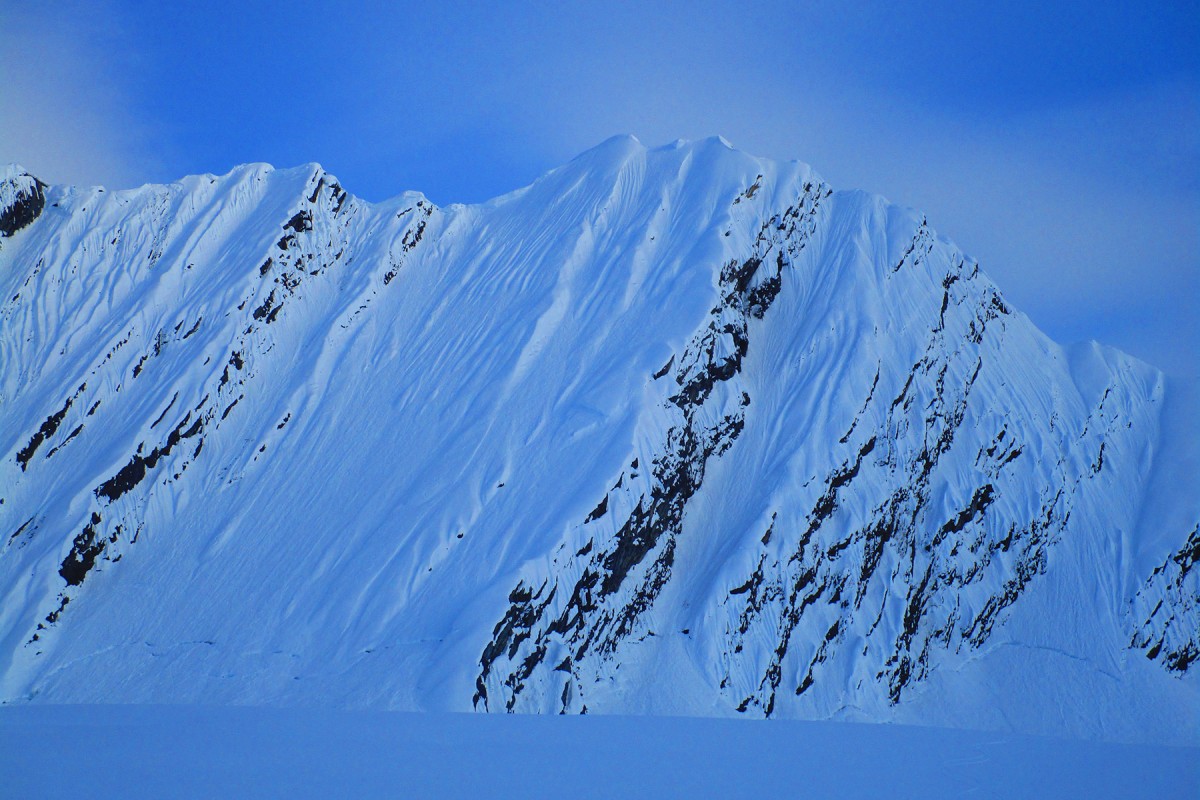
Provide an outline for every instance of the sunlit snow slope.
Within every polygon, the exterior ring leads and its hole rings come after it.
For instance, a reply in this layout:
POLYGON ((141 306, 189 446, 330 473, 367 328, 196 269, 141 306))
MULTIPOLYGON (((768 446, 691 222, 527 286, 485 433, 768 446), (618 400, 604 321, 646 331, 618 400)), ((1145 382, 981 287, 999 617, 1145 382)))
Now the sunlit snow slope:
POLYGON ((415 193, 374 205, 356 199, 316 165, 282 171, 259 165, 124 192, 46 186, 12 166, 0 178, 0 700, 305 704, 504 712, 618 712, 890 720, 1136 740, 1197 741, 1200 520, 1194 396, 1153 368, 1093 343, 1062 349, 1016 312, 978 267, 913 213, 861 192, 834 192, 807 167, 752 158, 715 139, 648 150, 631 138, 612 139, 526 188, 483 205, 439 208, 415 193))

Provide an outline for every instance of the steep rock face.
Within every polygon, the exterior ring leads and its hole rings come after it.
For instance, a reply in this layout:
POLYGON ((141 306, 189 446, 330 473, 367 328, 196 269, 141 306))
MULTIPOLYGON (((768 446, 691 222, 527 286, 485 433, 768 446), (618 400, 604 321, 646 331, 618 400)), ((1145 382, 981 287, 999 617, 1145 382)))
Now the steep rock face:
POLYGON ((5 699, 284 702, 548 712, 618 711, 896 719, 1138 738, 1185 739, 1196 705, 1195 476, 1165 469, 1162 409, 1172 390, 1159 372, 1097 345, 1058 348, 1013 309, 973 263, 917 216, 862 193, 832 191, 805 166, 752 159, 715 140, 651 150, 616 138, 524 189, 481 206, 438 208, 414 193, 375 206, 356 199, 317 166, 278 171, 260 165, 122 193, 45 186, 14 168, 5 173, 0 356, 0 521, 7 532, 0 553, 0 691, 5 699), (1047 718, 1066 681, 1103 696, 1093 708, 1047 718), (999 669, 1001 699, 970 688, 999 669))
POLYGON ((30 224, 41 214, 45 204, 44 189, 46 185, 15 165, 9 165, 0 170, 0 238, 9 237, 30 224))
POLYGON ((1186 673, 1200 657, 1200 637, 1197 633, 1197 619, 1200 615, 1200 570, 1196 567, 1200 559, 1200 527, 1192 531, 1184 545, 1155 569, 1135 598, 1135 619, 1142 620, 1131 641, 1131 647, 1144 649, 1147 658, 1158 661, 1173 672, 1186 673))

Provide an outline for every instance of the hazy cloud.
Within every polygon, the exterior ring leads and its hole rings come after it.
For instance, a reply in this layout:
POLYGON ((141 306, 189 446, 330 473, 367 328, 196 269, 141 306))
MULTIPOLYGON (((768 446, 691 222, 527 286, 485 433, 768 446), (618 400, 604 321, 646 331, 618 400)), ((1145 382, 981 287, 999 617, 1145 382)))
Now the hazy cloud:
POLYGON ((120 82, 132 58, 104 2, 81 3, 6 4, 0 15, 0 162, 18 162, 45 181, 126 187, 141 184, 153 167, 146 147, 148 123, 132 114, 130 100, 120 82))

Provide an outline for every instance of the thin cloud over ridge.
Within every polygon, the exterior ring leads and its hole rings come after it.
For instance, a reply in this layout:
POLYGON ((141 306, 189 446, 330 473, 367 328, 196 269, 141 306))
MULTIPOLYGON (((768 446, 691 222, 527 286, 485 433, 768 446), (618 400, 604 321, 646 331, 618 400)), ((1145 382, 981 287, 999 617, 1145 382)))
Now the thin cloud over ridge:
POLYGON ((117 25, 107 2, 59 4, 57 14, 43 8, 7 6, 0 16, 0 143, 0 160, 18 162, 48 182, 133 187, 161 175, 159 147, 149 139, 150 123, 133 108, 128 77, 130 61, 127 39, 117 25))

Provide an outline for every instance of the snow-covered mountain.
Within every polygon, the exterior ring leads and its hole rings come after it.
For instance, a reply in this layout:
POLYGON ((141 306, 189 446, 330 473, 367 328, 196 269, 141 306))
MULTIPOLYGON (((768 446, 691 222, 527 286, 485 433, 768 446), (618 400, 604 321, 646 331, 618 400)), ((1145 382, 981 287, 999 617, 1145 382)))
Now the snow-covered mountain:
POLYGON ((14 166, 0 173, 0 693, 4 702, 219 702, 557 713, 613 712, 897 721, 1195 744, 1200 703, 1200 515, 1195 392, 1136 360, 1093 343, 1064 348, 1044 337, 967 257, 916 214, 864 193, 832 191, 808 166, 752 158, 715 139, 648 150, 631 138, 614 138, 523 189, 481 205, 439 208, 417 193, 367 204, 316 165, 280 171, 261 164, 124 192, 47 186, 14 166))

